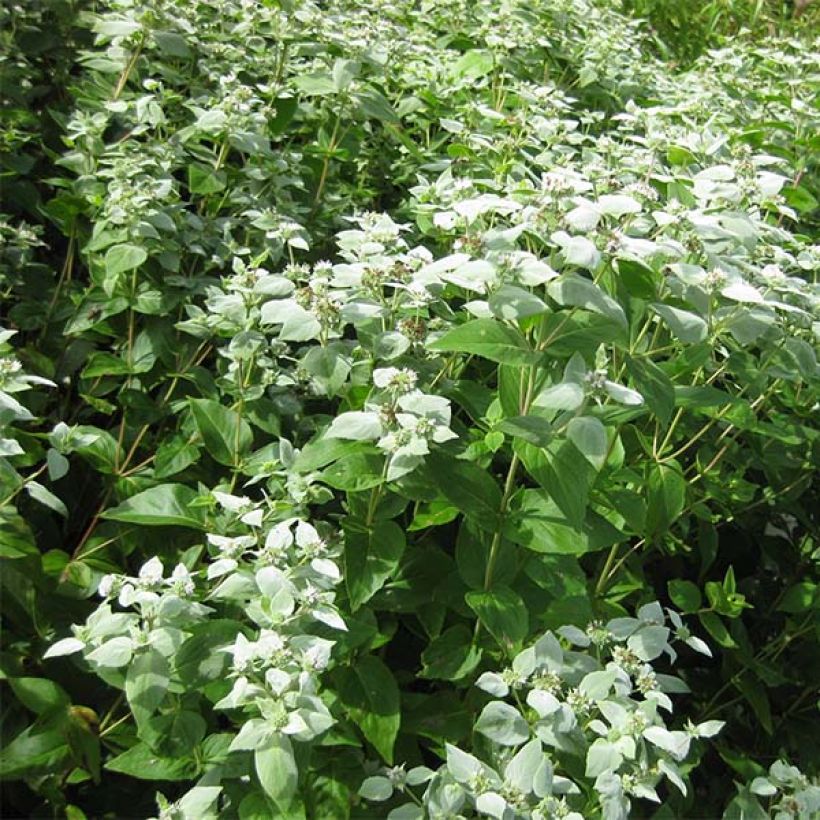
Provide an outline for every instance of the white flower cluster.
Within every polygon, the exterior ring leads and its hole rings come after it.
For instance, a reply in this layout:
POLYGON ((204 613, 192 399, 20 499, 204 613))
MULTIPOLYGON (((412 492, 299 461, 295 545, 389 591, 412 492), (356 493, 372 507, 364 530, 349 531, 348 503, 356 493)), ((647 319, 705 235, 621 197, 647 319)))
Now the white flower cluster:
POLYGON ((387 772, 366 778, 359 793, 368 800, 385 800, 410 785, 427 784, 420 801, 432 817, 440 813, 468 815, 471 810, 495 818, 515 817, 548 820, 558 817, 581 820, 584 797, 578 783, 554 772, 555 754, 569 754, 585 760, 585 776, 593 781, 599 808, 605 818, 627 820, 631 796, 660 803, 656 787, 664 777, 685 795, 685 765, 695 739, 712 737, 723 727, 722 721, 710 721, 676 730, 667 729, 659 710, 673 712, 670 694, 687 690, 680 679, 654 671, 652 663, 665 653, 673 663, 677 656, 671 642, 681 640, 700 653, 711 654, 705 643, 689 634, 679 615, 655 602, 640 607, 635 618, 615 618, 604 624, 591 623, 588 628, 562 627, 557 633, 569 643, 586 651, 567 650, 550 631, 514 657, 509 670, 482 673, 475 685, 497 698, 486 705, 475 725, 475 731, 491 741, 486 762, 452 745, 447 746, 447 763, 436 772, 411 770, 414 777, 397 781, 387 772), (499 699, 514 696, 516 706, 499 699))
POLYGON ((418 466, 429 452, 429 442, 443 443, 458 436, 450 429, 451 411, 449 400, 441 396, 426 394, 416 388, 417 374, 412 369, 377 368, 373 373, 373 382, 378 392, 362 411, 345 412, 336 417, 324 437, 366 441, 375 439, 378 447, 388 455, 385 477, 389 480, 394 480, 408 473, 418 466))

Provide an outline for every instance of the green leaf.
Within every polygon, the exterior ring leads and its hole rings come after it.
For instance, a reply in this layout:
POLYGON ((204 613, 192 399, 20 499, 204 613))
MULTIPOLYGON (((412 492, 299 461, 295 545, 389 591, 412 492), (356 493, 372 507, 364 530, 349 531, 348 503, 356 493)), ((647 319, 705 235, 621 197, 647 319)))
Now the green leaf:
POLYGON ((281 812, 286 813, 296 793, 298 782, 298 770, 291 742, 287 735, 276 733, 261 747, 256 749, 254 756, 254 766, 260 782, 266 794, 274 801, 281 812))
POLYGON ((38 550, 32 533, 26 521, 10 506, 0 507, 0 558, 13 559, 22 558, 28 555, 38 554, 38 550))
POLYGON ((153 31, 152 35, 157 45, 161 52, 169 56, 184 59, 190 57, 192 53, 185 39, 178 33, 170 31, 153 31))
POLYGON ((522 491, 505 521, 503 532, 506 537, 534 552, 552 554, 579 555, 603 549, 626 539, 625 535, 595 513, 589 512, 580 530, 572 526, 553 500, 540 490, 530 489, 522 491))
POLYGON ((560 304, 578 307, 597 313, 613 320, 623 326, 627 326, 627 319, 622 307, 595 283, 576 274, 567 274, 552 282, 548 286, 549 296, 560 304))
POLYGON ((562 410, 573 411, 580 407, 584 399, 584 391, 582 385, 572 382, 562 382, 544 389, 535 399, 533 405, 544 409, 560 411, 562 410))
MULTIPOLYGON (((356 492, 372 489, 384 482, 383 468, 384 464, 384 457, 378 453, 370 452, 355 452, 341 458, 321 472, 319 479, 334 489, 356 492)), ((332 447, 336 440, 331 439, 326 441, 327 447, 332 447)), ((343 442, 358 446, 359 442, 343 442)))
POLYGON ((609 449, 609 444, 606 429, 601 421, 596 418, 585 416, 572 418, 567 425, 566 431, 568 439, 574 444, 577 449, 596 470, 601 470, 606 460, 609 449))
POLYGON ((185 436, 173 436, 165 439, 157 449, 154 464, 154 478, 159 479, 168 478, 180 472, 196 462, 200 454, 199 447, 189 442, 185 436))
POLYGON ((626 357, 626 366, 636 388, 640 392, 648 406, 664 426, 668 423, 675 406, 675 396, 674 387, 671 381, 664 371, 648 359, 638 359, 631 357, 626 357))
POLYGON ((382 776, 370 776, 364 780, 358 792, 359 796, 372 801, 381 801, 388 800, 392 795, 393 791, 393 787, 390 780, 386 777, 382 776))
POLYGON ((194 163, 188 166, 188 188, 192 194, 206 195, 219 192, 225 189, 226 185, 226 174, 222 171, 217 171, 210 166, 197 163, 194 163))
POLYGON ((229 653, 219 651, 222 647, 232 644, 242 627, 236 620, 212 619, 205 623, 194 627, 191 635, 181 644, 174 657, 175 673, 188 689, 197 689, 211 682, 225 679, 231 665, 231 657, 229 653))
POLYGON ((0 752, 0 779, 5 780, 17 779, 23 777, 32 777, 42 774, 51 774, 62 769, 70 757, 70 750, 62 733, 56 729, 47 729, 43 731, 37 731, 35 726, 30 726, 4 745, 0 752))
POLYGON ((190 488, 180 484, 162 484, 132 496, 118 506, 105 512, 102 517, 116 521, 153 526, 164 526, 171 525, 203 530, 207 529, 203 508, 194 506, 193 502, 198 498, 198 493, 190 488))
POLYGON ((494 319, 475 319, 452 329, 435 341, 428 345, 429 349, 438 352, 460 352, 472 354, 498 363, 525 365, 539 363, 541 354, 531 349, 520 332, 494 319))
POLYGON ((591 465, 574 444, 570 441, 565 441, 542 451, 528 446, 520 448, 523 462, 527 470, 547 492, 564 515, 569 525, 580 530, 586 517, 590 485, 594 477, 594 471, 591 465))
POLYGON ((348 359, 332 347, 311 347, 302 360, 302 365, 306 371, 312 375, 317 384, 328 397, 336 395, 346 380, 351 368, 348 359))
POLYGON ((512 321, 543 313, 549 309, 546 303, 534 294, 522 288, 511 285, 504 285, 490 295, 489 302, 490 311, 499 319, 512 321))
POLYGON ((151 647, 138 653, 129 666, 126 676, 125 691, 129 705, 138 725, 150 718, 164 699, 167 693, 170 674, 168 660, 156 649, 151 647))
POLYGON ((29 480, 25 485, 25 489, 32 498, 65 518, 68 518, 68 511, 64 503, 53 493, 45 487, 36 481, 29 480))
MULTIPOLYGON (((400 124, 400 119, 387 98, 378 90, 369 86, 355 93, 354 97, 358 102, 361 113, 367 118, 395 125, 400 124)), ((400 134, 399 139, 405 135, 397 130, 393 133, 400 134)))
POLYGON ((684 508, 686 497, 686 482, 680 471, 670 466, 655 463, 651 466, 647 483, 646 497, 647 503, 646 526, 647 537, 654 538, 664 532, 677 520, 684 508))
POLYGON ((329 73, 324 72, 320 73, 307 74, 296 77, 294 83, 298 90, 304 94, 310 96, 322 96, 336 93, 337 89, 332 77, 329 73))
POLYGON ((423 667, 421 677, 428 678, 455 681, 463 678, 475 670, 481 658, 481 650, 473 644, 471 632, 461 623, 446 630, 431 642, 421 655, 423 667))
POLYGON ((52 712, 62 707, 66 707, 70 702, 69 695, 56 683, 46 678, 22 677, 20 678, 10 678, 8 681, 17 699, 28 709, 37 714, 52 712))
POLYGON ((394 521, 378 521, 369 528, 351 519, 344 521, 345 541, 344 559, 345 569, 344 575, 351 608, 354 612, 374 595, 395 572, 404 551, 406 543, 404 533, 394 521))
POLYGON ((337 59, 334 63, 332 70, 332 77, 336 92, 341 92, 346 90, 355 77, 358 75, 361 65, 358 61, 343 59, 337 59))
POLYGON ((227 466, 236 466, 240 460, 251 448, 253 441, 253 435, 249 424, 236 412, 215 401, 207 399, 190 399, 189 404, 195 424, 207 450, 216 461, 227 466))
POLYGON ((793 585, 786 591, 777 607, 778 611, 792 613, 804 612, 809 610, 815 608, 815 603, 818 599, 818 588, 816 584, 810 581, 803 581, 793 585))
POLYGON ((475 730, 499 744, 507 746, 515 746, 530 740, 530 727, 515 707, 502 701, 492 701, 484 708, 475 725, 475 730))
POLYGON ((652 303, 651 308, 662 317, 673 333, 680 341, 688 343, 695 343, 703 341, 707 337, 708 331, 706 322, 698 316, 688 311, 657 303, 652 303))
POLYGON ((163 757, 155 753, 147 743, 140 742, 123 753, 108 761, 104 766, 106 770, 144 780, 180 781, 192 779, 196 775, 198 767, 194 760, 188 758, 172 757, 163 757))
POLYGON ((346 708, 349 716, 387 763, 392 765, 394 744, 401 722, 399 689, 391 671, 380 659, 372 655, 367 655, 357 659, 352 667, 340 668, 337 673, 337 690, 341 704, 346 708))
POLYGON ((781 189, 781 193, 790 206, 802 214, 810 214, 820 206, 819 202, 808 189, 803 186, 788 185, 781 189))
POLYGON ((494 64, 494 59, 492 53, 484 50, 473 49, 464 53, 455 64, 452 69, 452 75, 454 79, 468 79, 475 80, 488 74, 493 70, 494 64))
POLYGON ((502 646, 517 645, 524 641, 529 631, 529 617, 527 608, 520 596, 507 586, 497 586, 485 591, 470 591, 465 596, 466 602, 476 614, 480 622, 487 630, 502 646))
POLYGON ((529 415, 527 416, 517 416, 505 419, 498 425, 498 429, 507 434, 521 439, 539 447, 546 447, 553 439, 552 427, 548 421, 538 416, 529 415))
POLYGON ((492 530, 496 529, 501 505, 501 491, 490 474, 473 463, 449 458, 440 452, 433 452, 426 459, 427 473, 445 498, 481 527, 492 530))
POLYGON ((105 268, 107 277, 115 277, 121 273, 135 269, 141 266, 146 260, 148 255, 144 248, 129 244, 121 244, 109 248, 105 256, 105 268))
POLYGON ((206 724, 204 718, 197 712, 187 709, 179 708, 168 714, 155 715, 140 725, 140 734, 151 746, 157 752, 170 757, 185 757, 193 753, 194 748, 202 741, 206 732, 206 724))
POLYGON ((695 613, 701 608, 702 602, 702 597, 699 589, 693 582, 677 579, 668 582, 668 590, 670 598, 675 605, 684 613, 695 613))
POLYGON ((719 616, 712 612, 701 612, 698 616, 703 626, 716 642, 721 646, 725 648, 737 648, 737 644, 732 638, 725 625, 719 616))

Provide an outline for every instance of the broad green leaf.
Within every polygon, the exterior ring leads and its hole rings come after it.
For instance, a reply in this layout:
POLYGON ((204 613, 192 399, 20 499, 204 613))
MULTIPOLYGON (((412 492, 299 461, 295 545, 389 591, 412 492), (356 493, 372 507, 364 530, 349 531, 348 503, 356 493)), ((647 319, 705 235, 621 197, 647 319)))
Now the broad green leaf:
POLYGON ((530 739, 530 729, 527 723, 516 708, 511 705, 501 701, 492 701, 484 708, 475 725, 475 730, 501 745, 508 746, 514 746, 525 742, 530 739))
POLYGON ((188 186, 191 193, 201 195, 206 195, 220 192, 226 188, 226 174, 222 171, 216 171, 213 167, 197 163, 192 163, 188 168, 188 186))
POLYGON ((736 648, 737 644, 731 636, 721 618, 713 612, 701 612, 697 615, 703 626, 715 641, 721 646, 725 648, 736 648))
POLYGON ((144 721, 140 726, 140 733, 142 737, 158 753, 169 756, 185 757, 193 753, 194 748, 201 742, 205 735, 207 727, 204 718, 197 712, 187 709, 178 708, 169 713, 156 715, 144 721))
POLYGON ((607 772, 614 772, 621 764, 623 757, 615 745, 604 738, 597 738, 587 750, 585 776, 593 778, 607 772))
POLYGON ((244 454, 250 451, 253 441, 253 435, 249 424, 236 412, 216 401, 205 399, 190 399, 189 404, 195 424, 208 452, 219 463, 228 466, 236 466, 244 454))
POLYGON ((46 729, 30 726, 4 745, 0 752, 0 780, 9 780, 48 774, 61 770, 70 757, 70 750, 62 732, 56 729, 46 729))
POLYGON ((686 498, 686 482, 679 469, 666 465, 656 463, 651 466, 646 487, 647 512, 646 517, 646 531, 649 538, 656 537, 669 528, 678 518, 684 507, 686 498))
POLYGON ((0 507, 0 558, 15 559, 39 553, 34 541, 34 537, 26 521, 10 505, 0 507))
MULTIPOLYGON (((384 483, 383 467, 384 463, 384 456, 375 452, 353 452, 344 456, 321 472, 319 480, 338 490, 353 491, 359 492, 370 489, 384 483)), ((328 448, 334 444, 334 440, 327 440, 328 448)), ((360 446, 358 442, 344 442, 356 445, 360 446)))
POLYGON ((105 256, 105 266, 107 277, 115 277, 121 273, 126 272, 139 267, 146 261, 148 255, 144 248, 129 244, 121 244, 109 248, 105 256))
POLYGON ((693 613, 698 611, 702 604, 702 598, 701 593, 697 586, 692 582, 680 579, 673 579, 668 582, 668 590, 670 598, 676 607, 685 613, 693 613))
POLYGON ((152 36, 160 50, 165 54, 182 59, 187 59, 192 53, 185 38, 178 33, 171 31, 153 31, 152 36))
POLYGON ((675 406, 675 396, 674 387, 671 381, 664 371, 648 359, 638 359, 631 357, 626 357, 626 363, 627 371, 644 400, 663 426, 668 423, 675 406))
MULTIPOLYGON (((372 86, 368 86, 355 93, 354 98, 359 104, 360 111, 368 118, 391 124, 398 125, 401 121, 388 99, 382 93, 372 86)), ((404 143, 405 134, 397 129, 393 133, 400 134, 399 138, 404 143)))
POLYGON ((573 382, 562 382, 544 389, 536 396, 533 402, 533 406, 551 410, 559 411, 563 410, 572 411, 580 407, 584 399, 584 390, 581 384, 573 382))
POLYGON ((8 682, 17 699, 28 709, 38 715, 54 711, 71 703, 68 694, 55 682, 45 678, 21 677, 19 678, 10 678, 8 682))
POLYGON ((521 439, 539 447, 546 447, 553 439, 552 427, 547 420, 534 415, 518 416, 505 419, 499 424, 498 429, 507 434, 521 439))
POLYGON ((497 525, 501 503, 501 491, 490 474, 473 463, 453 459, 435 451, 427 457, 426 462, 429 477, 434 481, 439 490, 449 502, 460 510, 471 520, 483 528, 493 530, 497 525))
POLYGON ((486 591, 472 591, 467 593, 465 597, 466 602, 475 613, 482 625, 503 646, 520 644, 527 636, 529 629, 529 617, 527 608, 520 596, 509 587, 501 586, 494 586, 486 591))
POLYGON ((169 663, 156 648, 150 647, 137 654, 127 671, 125 686, 125 692, 129 705, 138 725, 150 718, 165 698, 170 678, 169 663))
POLYGON ((269 738, 264 745, 256 749, 254 756, 254 768, 265 793, 273 800, 281 812, 286 813, 296 792, 299 774, 291 742, 287 735, 276 733, 269 738))
POLYGON ((703 341, 707 337, 708 331, 706 322, 694 313, 659 303, 652 303, 651 308, 662 317, 673 333, 680 341, 688 343, 695 343, 703 341))
POLYGON ((368 776, 363 782, 358 792, 359 796, 369 800, 380 802, 389 799, 393 793, 393 787, 390 781, 386 776, 368 776))
POLYGON ((199 688, 214 681, 225 679, 231 665, 231 657, 229 653, 218 651, 223 647, 232 644, 242 627, 236 620, 212 619, 194 628, 191 635, 181 644, 174 657, 175 673, 186 686, 191 689, 199 688))
POLYGON ((294 82, 299 91, 308 96, 321 96, 336 93, 337 90, 335 82, 330 74, 323 72, 324 73, 304 74, 295 78, 294 82))
POLYGON ((498 318, 504 320, 517 320, 546 312, 549 308, 541 299, 531 292, 519 287, 511 285, 504 285, 490 295, 489 304, 492 313, 498 318))
POLYGON ((522 492, 513 508, 505 520, 503 532, 506 537, 532 551, 539 553, 578 555, 602 549, 625 540, 626 536, 597 514, 589 512, 580 530, 573 527, 554 501, 543 490, 527 489, 522 492))
POLYGON ((192 504, 199 497, 197 492, 182 484, 162 484, 132 496, 118 506, 105 512, 102 517, 121 522, 154 526, 173 525, 202 530, 206 530, 205 515, 203 508, 192 504))
POLYGON ((545 450, 537 450, 530 446, 521 447, 519 451, 526 469, 547 492, 564 515, 568 524, 576 529, 581 529, 586 515, 590 487, 595 475, 592 466, 571 441, 567 440, 556 444, 545 450))
POLYGON ((358 658, 352 666, 339 668, 336 676, 339 699, 351 719, 361 730, 365 737, 388 764, 392 764, 394 744, 401 722, 399 690, 392 672, 380 659, 372 655, 367 655, 358 658))
POLYGON ((37 501, 65 518, 68 518, 68 511, 63 501, 39 482, 30 480, 25 485, 25 489, 30 496, 37 501))
POLYGON ((818 598, 818 585, 811 581, 804 581, 795 584, 788 588, 781 599, 777 609, 783 612, 795 613, 804 612, 814 608, 818 598))
POLYGON ((451 329, 438 339, 428 345, 429 349, 438 352, 461 352, 476 355, 489 360, 506 364, 516 364, 520 365, 535 364, 541 359, 541 354, 529 347, 525 338, 516 330, 494 319, 475 319, 451 329))
POLYGON ((395 573, 405 548, 405 535, 394 521, 379 521, 368 527, 351 519, 345 522, 344 576, 352 611, 355 611, 381 589, 388 578, 395 573))
POLYGON ((312 375, 317 384, 327 396, 332 397, 337 393, 345 382, 351 369, 348 359, 332 347, 311 347, 302 360, 302 365, 306 371, 312 375))
POLYGON ((108 761, 104 766, 105 770, 144 780, 183 781, 192 779, 196 775, 198 767, 194 759, 182 757, 163 757, 155 753, 147 743, 140 742, 121 754, 108 761))
POLYGON ((358 75, 361 65, 359 62, 346 59, 337 59, 334 63, 332 70, 332 77, 336 92, 341 92, 346 90, 354 78, 358 75))
POLYGON ((588 416, 582 416, 571 419, 567 425, 566 432, 568 438, 596 470, 601 470, 606 460, 609 449, 609 444, 606 429, 599 419, 588 416))
POLYGON ((455 64, 452 69, 452 76, 456 79, 467 79, 474 80, 484 76, 492 71, 494 64, 494 59, 492 53, 484 50, 473 49, 464 53, 455 64))
POLYGON ((595 283, 576 274, 567 274, 547 285, 550 296, 562 305, 574 306, 598 313, 617 322, 623 326, 627 324, 626 316, 621 306, 595 283))
POLYGON ((481 658, 481 650, 473 644, 471 632, 463 625, 459 624, 449 628, 431 642, 421 655, 423 667, 421 676, 426 678, 457 681, 474 671, 481 658))

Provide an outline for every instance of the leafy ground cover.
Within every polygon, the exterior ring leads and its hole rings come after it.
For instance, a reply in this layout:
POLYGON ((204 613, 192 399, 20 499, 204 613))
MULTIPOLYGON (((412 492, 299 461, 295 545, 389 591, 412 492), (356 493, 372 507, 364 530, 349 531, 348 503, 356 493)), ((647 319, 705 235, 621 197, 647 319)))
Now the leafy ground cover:
POLYGON ((566 0, 186 2, 23 2, 4 10, 0 376, 0 539, 3 817, 318 818, 810 818, 820 811, 818 776, 818 431, 818 71, 810 8, 789 24, 765 7, 778 38, 692 33, 690 41, 657 26, 664 4, 566 0))

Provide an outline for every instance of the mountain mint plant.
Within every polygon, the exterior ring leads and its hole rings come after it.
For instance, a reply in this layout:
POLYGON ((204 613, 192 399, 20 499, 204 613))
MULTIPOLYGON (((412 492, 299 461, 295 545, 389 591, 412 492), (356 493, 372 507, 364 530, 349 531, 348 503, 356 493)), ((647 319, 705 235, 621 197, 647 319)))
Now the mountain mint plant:
MULTIPOLYGON (((16 817, 305 818, 551 818, 797 817, 817 814, 818 494, 818 176, 817 41, 807 13, 787 22, 783 4, 762 3, 776 37, 719 28, 698 49, 665 44, 626 0, 286 0, 19 2, 3 15, 2 212, 0 216, 0 572, 3 812, 16 817), (667 55, 702 53, 699 59, 671 64, 667 55)), ((750 5, 732 0, 727 21, 750 5)))

